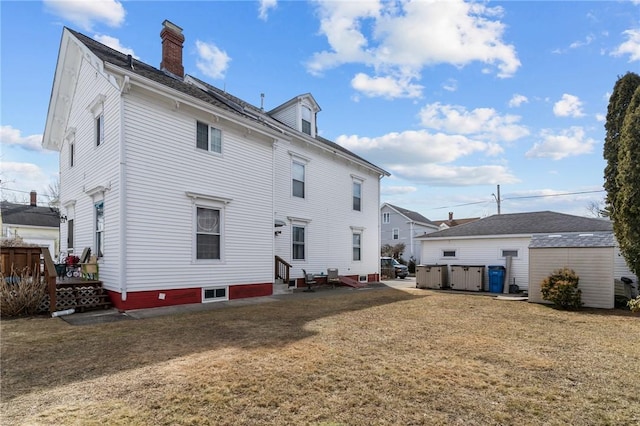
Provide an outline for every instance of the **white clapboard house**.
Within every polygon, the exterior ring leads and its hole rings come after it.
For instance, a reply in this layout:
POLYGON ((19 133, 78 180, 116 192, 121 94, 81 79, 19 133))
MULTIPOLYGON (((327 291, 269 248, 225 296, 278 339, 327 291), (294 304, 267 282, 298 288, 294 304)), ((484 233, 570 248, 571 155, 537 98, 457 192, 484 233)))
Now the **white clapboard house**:
POLYGON ((61 227, 62 250, 80 252, 88 246, 99 259, 99 277, 117 308, 128 309, 271 295, 277 283, 304 285, 303 269, 312 274, 327 273, 327 268, 338 268, 340 276, 360 282, 379 279, 379 204, 380 180, 389 173, 342 147, 318 135, 316 118, 320 108, 311 93, 298 96, 267 112, 183 72, 182 53, 184 39, 182 29, 166 20, 161 28, 162 56, 159 69, 141 62, 70 29, 63 30, 44 136, 43 147, 60 152, 60 208, 73 228, 73 247, 66 246, 68 228, 61 227))

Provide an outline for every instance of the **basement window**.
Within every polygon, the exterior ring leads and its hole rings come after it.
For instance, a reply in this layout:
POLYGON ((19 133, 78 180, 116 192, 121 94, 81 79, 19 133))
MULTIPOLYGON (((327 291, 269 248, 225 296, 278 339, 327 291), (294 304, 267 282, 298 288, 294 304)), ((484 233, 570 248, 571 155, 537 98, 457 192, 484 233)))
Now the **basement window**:
POLYGON ((218 287, 202 288, 202 298, 203 302, 225 301, 228 300, 228 289, 225 285, 225 287, 218 287))

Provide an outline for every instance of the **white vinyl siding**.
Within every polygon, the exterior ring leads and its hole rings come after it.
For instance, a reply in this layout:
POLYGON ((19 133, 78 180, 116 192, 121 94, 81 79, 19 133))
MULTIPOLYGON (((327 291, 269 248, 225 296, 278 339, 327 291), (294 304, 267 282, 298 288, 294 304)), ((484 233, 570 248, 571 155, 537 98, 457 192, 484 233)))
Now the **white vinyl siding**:
POLYGON ((472 237, 466 238, 447 239, 425 238, 422 242, 421 264, 469 265, 485 265, 484 283, 488 283, 488 265, 505 265, 505 258, 501 256, 501 250, 506 247, 512 250, 518 250, 519 256, 512 261, 512 270, 510 284, 515 283, 522 290, 527 290, 528 285, 529 249, 530 237, 515 237, 493 238, 472 237), (455 257, 442 257, 446 252, 455 253, 455 257))
POLYGON ((602 248, 530 248, 529 289, 529 301, 536 303, 551 303, 542 299, 541 290, 541 284, 544 279, 556 270, 566 266, 574 270, 579 277, 578 287, 581 291, 581 299, 585 307, 604 308, 609 309, 614 307, 614 296, 613 247, 606 247, 602 248))

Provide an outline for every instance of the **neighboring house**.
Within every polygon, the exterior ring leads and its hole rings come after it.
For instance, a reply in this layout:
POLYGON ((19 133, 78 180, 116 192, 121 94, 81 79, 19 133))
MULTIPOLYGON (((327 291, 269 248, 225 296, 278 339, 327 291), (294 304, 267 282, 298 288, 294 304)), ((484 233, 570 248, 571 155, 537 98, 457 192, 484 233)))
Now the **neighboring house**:
POLYGON ((381 245, 388 244, 392 246, 396 245, 400 243, 404 243, 406 247, 403 257, 408 262, 412 256, 418 265, 421 263, 421 243, 414 238, 418 235, 423 235, 428 233, 437 231, 438 227, 428 219, 419 213, 393 205, 385 202, 380 208, 381 216, 381 245))
MULTIPOLYGON (((582 217, 547 211, 540 212, 494 215, 465 224, 419 237, 422 242, 422 263, 454 265, 505 265, 507 256, 511 256, 512 261, 509 284, 517 284, 521 290, 538 290, 530 288, 530 247, 537 248, 532 242, 533 237, 566 234, 608 234, 612 236, 612 225, 610 220, 582 217)), ((614 278, 625 276, 633 277, 616 247, 610 259, 614 278)), ((487 268, 485 268, 485 290, 488 282, 487 268)), ((538 300, 535 295, 530 295, 533 301, 538 300)))
POLYGON ((0 202, 0 221, 2 229, 2 237, 11 239, 18 238, 27 243, 49 248, 51 255, 56 256, 59 251, 59 239, 60 215, 57 209, 46 206, 37 206, 37 193, 33 190, 30 194, 30 204, 24 204, 12 203, 5 201, 0 202))
POLYGON ((326 273, 327 268, 338 268, 340 275, 371 282, 379 278, 379 201, 380 179, 389 173, 319 135, 316 118, 320 108, 310 93, 297 96, 268 113, 194 77, 184 74, 182 62, 183 36, 180 28, 165 20, 162 30, 162 60, 158 69, 125 55, 73 30, 64 27, 44 136, 43 147, 60 152, 60 206, 74 228, 62 227, 63 251, 68 232, 73 228, 73 249, 77 252, 88 246, 98 258, 100 278, 117 308, 126 309, 224 300, 272 294, 281 259, 290 265, 290 279, 302 280, 304 268, 308 273, 326 273))
POLYGON ((454 213, 449 211, 449 216, 448 220, 435 220, 431 222, 438 226, 439 230, 442 230, 467 223, 475 221, 480 219, 480 217, 458 219, 454 219, 454 213))

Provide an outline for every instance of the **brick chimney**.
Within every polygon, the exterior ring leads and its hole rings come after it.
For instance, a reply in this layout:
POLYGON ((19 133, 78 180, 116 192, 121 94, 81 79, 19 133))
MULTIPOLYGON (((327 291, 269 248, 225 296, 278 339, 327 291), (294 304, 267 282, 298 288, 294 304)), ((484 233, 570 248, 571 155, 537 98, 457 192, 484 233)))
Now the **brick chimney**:
POLYGON ((165 70, 179 77, 184 78, 184 69, 182 59, 183 43, 185 39, 182 33, 182 28, 181 28, 167 20, 163 21, 163 28, 160 34, 162 41, 162 60, 160 66, 161 70, 165 70))
POLYGON ((453 212, 449 212, 449 221, 452 221, 453 219, 453 212))
POLYGON ((37 192, 34 190, 33 189, 30 193, 30 206, 37 206, 37 192))

